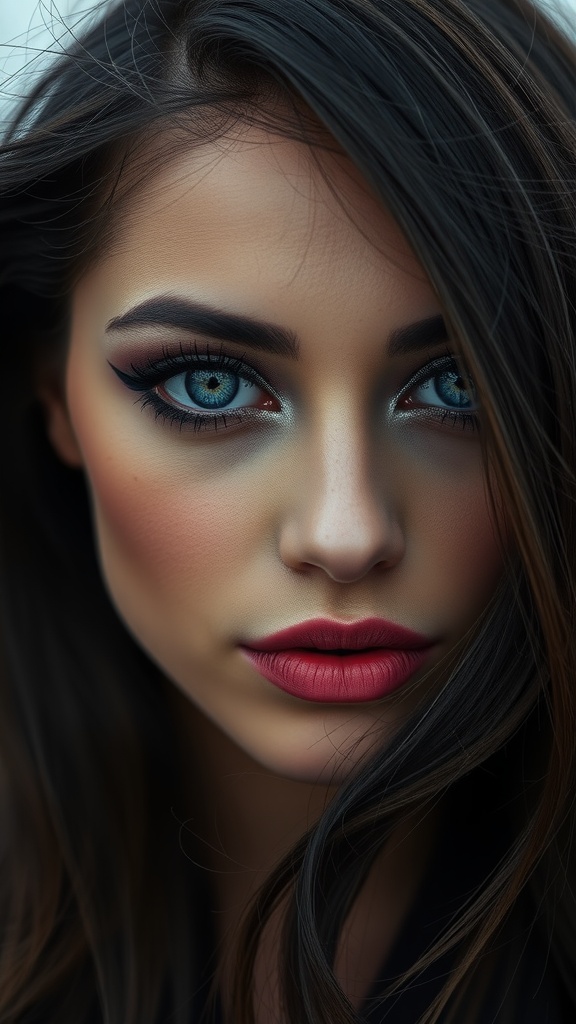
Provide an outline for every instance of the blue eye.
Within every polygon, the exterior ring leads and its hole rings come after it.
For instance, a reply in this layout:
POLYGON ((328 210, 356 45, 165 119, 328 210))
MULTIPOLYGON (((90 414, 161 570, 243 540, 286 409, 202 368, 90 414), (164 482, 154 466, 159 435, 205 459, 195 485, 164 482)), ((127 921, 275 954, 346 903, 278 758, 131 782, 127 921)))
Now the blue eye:
MULTIPOLYGON (((158 417, 181 427, 191 425, 195 431, 210 429, 215 430, 240 422, 248 411, 281 411, 280 400, 267 383, 243 358, 233 358, 223 352, 211 353, 207 345, 205 353, 200 353, 196 344, 187 351, 181 346, 177 355, 164 348, 162 359, 148 359, 145 364, 131 367, 132 373, 127 373, 109 364, 120 379, 128 388, 141 393, 139 400, 143 407, 150 406, 158 417)), ((400 399, 408 409, 419 408, 427 418, 441 417, 442 424, 449 416, 454 426, 459 421, 463 428, 469 423, 473 430, 479 429, 479 419, 471 405, 470 391, 475 389, 472 382, 463 379, 452 353, 429 362, 404 387, 400 399)))
POLYGON ((240 377, 238 373, 216 368, 189 370, 167 380, 160 389, 171 399, 190 411, 201 410, 220 412, 246 407, 245 403, 254 402, 260 389, 251 381, 240 377))
POLYGON ((280 411, 279 401, 256 371, 240 358, 230 357, 221 350, 214 354, 207 348, 202 354, 194 344, 193 351, 185 351, 181 345, 179 354, 175 355, 164 349, 162 359, 150 359, 142 366, 131 365, 132 373, 128 374, 109 364, 125 385, 132 390, 142 393, 139 400, 143 407, 149 406, 154 409, 157 417, 182 425, 192 425, 195 431, 229 426, 227 420, 242 421, 242 411, 253 410, 280 411))
POLYGON ((416 388, 416 392, 420 392, 419 399, 430 406, 443 406, 452 409, 465 409, 469 410, 475 407, 469 391, 474 391, 474 385, 464 380, 458 370, 454 369, 435 373, 416 388))
POLYGON ((449 417, 453 426, 460 422, 464 430, 468 423, 473 431, 479 429, 478 407, 474 405, 475 388, 472 380, 461 373, 453 356, 449 354, 426 365, 408 385, 404 394, 411 396, 405 399, 408 408, 422 407, 434 418, 440 417, 442 423, 449 417))

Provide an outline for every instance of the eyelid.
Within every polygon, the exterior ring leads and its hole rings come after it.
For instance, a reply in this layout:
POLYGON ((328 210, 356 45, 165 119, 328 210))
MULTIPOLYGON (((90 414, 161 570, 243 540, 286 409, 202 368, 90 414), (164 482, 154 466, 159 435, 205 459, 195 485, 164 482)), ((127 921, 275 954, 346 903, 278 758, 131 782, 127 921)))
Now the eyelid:
POLYGON ((269 392, 280 402, 280 397, 274 386, 245 359, 245 352, 238 356, 227 353, 222 342, 216 350, 207 342, 204 352, 200 350, 197 341, 186 346, 180 343, 176 355, 169 345, 163 344, 161 357, 146 356, 140 364, 130 363, 131 373, 123 371, 108 360, 108 364, 120 378, 127 387, 140 392, 146 389, 152 389, 189 370, 191 366, 203 365, 224 368, 229 372, 235 373, 269 392))
POLYGON ((458 355, 447 347, 445 353, 429 361, 418 369, 402 386, 396 398, 399 399, 423 381, 433 376, 436 371, 443 367, 451 364, 456 366, 460 375, 466 380, 473 384, 473 380, 471 376, 460 364, 458 355))
POLYGON ((282 400, 276 390, 263 375, 244 359, 244 355, 232 356, 225 352, 223 342, 215 352, 207 342, 204 352, 200 352, 196 341, 185 348, 180 342, 178 354, 174 354, 170 345, 162 345, 162 357, 146 356, 142 364, 138 365, 131 363, 131 375, 107 361, 111 368, 126 387, 137 392, 136 402, 143 410, 148 407, 155 412, 156 420, 160 417, 170 426, 177 424, 180 431, 184 428, 195 432, 219 429, 219 424, 228 429, 228 421, 238 424, 244 420, 247 414, 252 422, 275 415, 279 410, 254 406, 225 409, 201 410, 181 404, 171 396, 169 401, 159 393, 159 387, 192 370, 200 368, 210 368, 234 374, 255 386, 282 406, 282 400))
MULTIPOLYGON (((170 422, 177 421, 179 425, 192 427, 196 430, 212 427, 218 430, 218 418, 222 419, 226 428, 226 416, 239 422, 247 412, 254 419, 259 418, 263 412, 268 416, 278 410, 264 410, 249 406, 236 410, 215 410, 211 412, 182 406, 173 399, 167 401, 157 394, 157 387, 186 372, 193 366, 211 366, 231 372, 249 381, 273 397, 282 406, 283 400, 277 390, 249 363, 245 361, 244 355, 232 356, 225 351, 222 342, 216 352, 206 340, 204 353, 199 350, 197 341, 184 347, 180 342, 178 353, 174 353, 172 346, 163 344, 161 357, 146 356, 142 364, 138 365, 131 363, 131 375, 107 362, 126 387, 141 394, 137 400, 144 407, 150 405, 156 409, 156 417, 161 416, 170 422)), ((419 367, 401 387, 394 400, 395 406, 409 392, 422 382, 433 377, 440 367, 455 366, 462 377, 473 383, 471 376, 461 369, 458 356, 447 346, 445 352, 419 367)), ((459 418, 466 415, 462 409, 453 413, 459 418)), ((474 417, 476 410, 468 410, 468 415, 474 417)), ((451 410, 446 410, 446 415, 452 415, 451 410)))

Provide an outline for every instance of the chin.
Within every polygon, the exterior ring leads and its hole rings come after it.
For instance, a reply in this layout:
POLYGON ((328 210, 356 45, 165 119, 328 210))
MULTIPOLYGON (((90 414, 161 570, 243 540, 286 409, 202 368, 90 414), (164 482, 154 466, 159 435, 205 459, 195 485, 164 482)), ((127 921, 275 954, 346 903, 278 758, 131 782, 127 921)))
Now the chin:
POLYGON ((343 725, 326 724, 326 728, 314 736, 298 734, 298 730, 287 731, 283 743, 277 735, 270 738, 273 742, 262 742, 262 735, 254 742, 248 742, 237 735, 229 736, 256 762, 269 772, 280 777, 308 784, 316 784, 328 786, 338 785, 360 770, 362 763, 384 743, 381 724, 377 730, 373 722, 360 728, 348 721, 345 737, 343 725))

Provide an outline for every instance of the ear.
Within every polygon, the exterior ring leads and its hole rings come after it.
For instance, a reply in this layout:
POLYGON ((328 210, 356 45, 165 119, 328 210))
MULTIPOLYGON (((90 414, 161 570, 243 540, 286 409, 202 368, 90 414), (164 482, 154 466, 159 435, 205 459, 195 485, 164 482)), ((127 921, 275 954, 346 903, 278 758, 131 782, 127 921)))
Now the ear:
POLYGON ((63 383, 54 379, 37 384, 36 394, 44 408, 47 434, 56 452, 61 460, 69 466, 77 468, 83 466, 83 459, 69 415, 63 383))

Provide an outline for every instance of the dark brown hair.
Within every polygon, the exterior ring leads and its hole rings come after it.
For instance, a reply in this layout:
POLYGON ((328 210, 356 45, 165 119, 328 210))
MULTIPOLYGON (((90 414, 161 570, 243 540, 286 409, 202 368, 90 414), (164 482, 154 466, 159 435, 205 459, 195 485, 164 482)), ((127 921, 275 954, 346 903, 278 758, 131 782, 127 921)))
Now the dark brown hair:
POLYGON ((151 132, 169 126, 190 146, 249 119, 318 146, 318 125, 348 154, 400 225, 434 286, 452 337, 474 379, 482 407, 482 440, 488 486, 506 521, 506 573, 491 602, 460 650, 441 692, 341 789, 318 823, 273 873, 246 921, 235 982, 233 1024, 253 1022, 251 970, 263 924, 283 894, 289 894, 283 952, 285 1012, 290 1024, 351 1024, 358 1019, 331 970, 337 937, 360 884, 395 824, 449 793, 455 817, 472 804, 488 821, 505 812, 508 829, 504 852, 487 865, 482 883, 455 912, 431 950, 395 988, 412 984, 425 964, 453 955, 445 985, 422 1019, 472 1022, 488 992, 509 1024, 522 1024, 523 948, 529 931, 538 931, 550 953, 546 970, 571 1013, 576 1013, 575 789, 576 653, 576 312, 576 48, 530 0, 212 0, 129 0, 106 6, 89 31, 60 57, 23 104, 0 150, 0 292, 3 314, 3 369, 0 544, 0 804, 2 870, 0 876, 0 1021, 4 1024, 159 1024, 163 1019, 185 1024, 200 976, 200 946, 207 917, 193 843, 179 825, 187 815, 164 679, 117 618, 101 581, 84 476, 58 462, 48 442, 34 387, 36 367, 66 349, 69 295, 81 269, 106 245, 121 204, 121 160, 151 132), (289 117, 270 113, 278 96, 288 100, 289 117))

